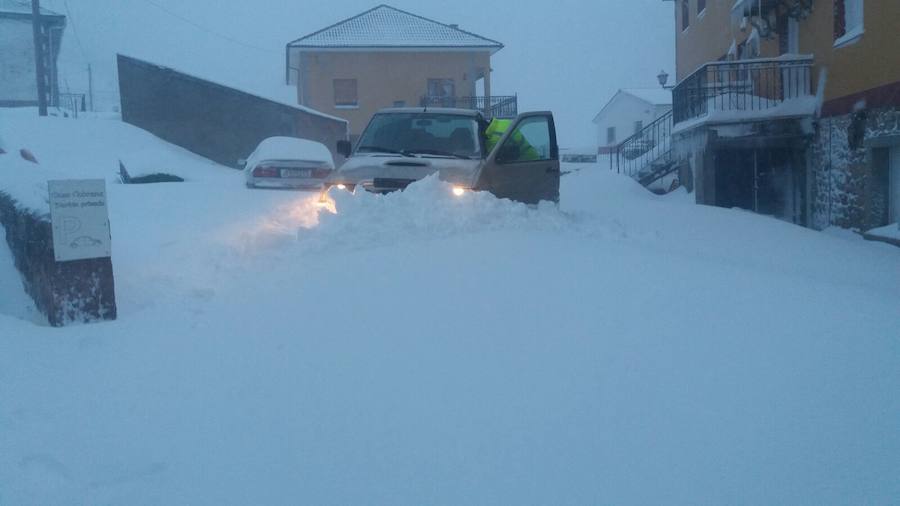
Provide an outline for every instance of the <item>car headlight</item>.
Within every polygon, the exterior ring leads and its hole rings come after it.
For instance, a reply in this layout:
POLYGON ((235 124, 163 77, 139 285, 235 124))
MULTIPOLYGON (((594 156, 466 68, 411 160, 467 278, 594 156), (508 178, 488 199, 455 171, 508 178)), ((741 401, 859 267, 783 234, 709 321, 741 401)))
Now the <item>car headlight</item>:
POLYGON ((454 186, 452 189, 453 196, 454 195, 458 197, 462 197, 467 191, 468 190, 464 188, 459 186, 454 186))

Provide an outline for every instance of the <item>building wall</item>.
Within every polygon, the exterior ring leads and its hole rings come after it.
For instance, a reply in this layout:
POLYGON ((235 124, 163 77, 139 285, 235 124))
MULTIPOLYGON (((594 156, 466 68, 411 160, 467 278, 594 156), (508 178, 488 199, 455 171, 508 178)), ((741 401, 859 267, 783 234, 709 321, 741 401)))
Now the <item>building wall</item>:
MULTIPOLYGON (((816 76, 821 68, 828 68, 825 100, 829 101, 900 81, 900 14, 900 3, 896 0, 864 0, 864 23, 865 33, 857 42, 835 49, 833 33, 834 11, 829 6, 830 2, 820 0, 809 18, 800 24, 800 46, 803 53, 815 54, 816 76)), ((900 94, 896 100, 900 104, 900 94)))
MULTIPOLYGON (((814 55, 813 86, 824 83, 824 102, 820 117, 816 118, 807 163, 809 225, 818 229, 835 226, 865 230, 886 224, 890 203, 888 171, 890 148, 900 145, 900 58, 895 57, 900 53, 900 3, 896 0, 864 0, 864 34, 857 40, 841 47, 834 47, 834 10, 832 0, 815 0, 811 15, 799 24, 799 52, 814 55)), ((733 37, 741 44, 749 32, 733 26, 730 13, 734 0, 708 0, 707 12, 698 21, 696 11, 696 0, 690 0, 691 26, 685 31, 681 30, 681 0, 676 0, 675 9, 678 80, 682 80, 705 62, 717 60, 728 51, 733 37)), ((682 135, 675 146, 695 169, 688 176, 696 185, 698 202, 709 203, 713 201, 711 184, 718 168, 707 140, 682 135)), ((776 38, 762 43, 761 56, 776 56, 780 50, 776 38)))
POLYGON ((347 119, 350 123, 351 135, 359 135, 375 112, 401 101, 407 106, 418 106, 422 96, 427 95, 427 83, 430 78, 454 79, 457 96, 476 96, 476 80, 481 73, 485 74, 485 94, 490 94, 490 53, 486 51, 475 52, 304 52, 292 59, 300 69, 298 83, 298 96, 302 104, 328 114, 347 119), (333 79, 358 79, 358 107, 351 108, 335 106, 333 79))
MULTIPOLYGON (((688 0, 690 8, 690 25, 687 30, 682 30, 682 15, 681 0, 675 0, 676 64, 677 81, 681 81, 707 62, 716 61, 726 55, 733 41, 741 45, 751 34, 752 26, 742 30, 739 26, 734 26, 731 19, 731 10, 735 0, 707 0, 706 10, 700 15, 697 11, 697 0, 688 0)), ((760 56, 778 56, 778 40, 761 40, 760 56)))
POLYGON ((37 100, 34 52, 32 25, 29 20, 0 18, 0 37, 2 41, 0 45, 0 105, 17 105, 36 104, 37 100))
MULTIPOLYGON (((897 28, 900 24, 900 3, 896 0, 864 0, 864 21, 865 33, 857 42, 835 49, 833 36, 834 12, 832 0, 816 0, 811 15, 800 23, 800 53, 815 55, 813 83, 817 83, 821 69, 828 68, 827 82, 824 95, 826 102, 883 86, 900 82, 900 58, 891 58, 886 56, 900 54, 900 39, 897 28)), ((739 44, 745 41, 750 33, 750 28, 743 30, 733 25, 731 17, 732 0, 707 0, 706 12, 698 17, 696 0, 689 0, 691 24, 687 30, 682 31, 681 0, 675 0, 677 76, 679 82, 706 62, 715 61, 725 55, 734 40, 739 44)), ((761 42, 761 56, 778 56, 779 44, 776 37, 761 42)))
POLYGON ((148 131, 165 140, 229 167, 234 167, 238 159, 247 158, 263 139, 274 136, 292 136, 321 142, 331 150, 337 164, 344 160, 336 152, 336 142, 347 138, 347 123, 342 120, 272 101, 149 63, 118 55, 118 69, 123 121, 148 131))
POLYGON ((670 109, 670 106, 657 107, 626 93, 618 92, 594 121, 597 131, 598 147, 599 145, 601 152, 617 145, 635 133, 635 121, 641 121, 645 127, 670 109), (610 127, 616 127, 616 140, 611 144, 607 142, 607 132, 610 127))

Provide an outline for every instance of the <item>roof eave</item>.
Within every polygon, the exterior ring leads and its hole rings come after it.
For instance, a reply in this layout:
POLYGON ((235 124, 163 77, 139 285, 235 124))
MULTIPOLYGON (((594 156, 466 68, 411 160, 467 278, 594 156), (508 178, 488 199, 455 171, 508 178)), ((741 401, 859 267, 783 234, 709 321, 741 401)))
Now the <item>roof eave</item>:
POLYGON ((499 46, 494 45, 472 46, 447 45, 443 46, 439 45, 430 45, 426 46, 418 45, 326 45, 305 44, 289 43, 286 47, 294 49, 320 51, 355 51, 380 50, 403 51, 445 51, 449 50, 456 51, 490 51, 492 55, 504 48, 503 44, 499 46))
MULTIPOLYGON (((33 17, 33 15, 29 13, 24 13, 4 11, 0 11, 0 18, 15 19, 19 19, 31 21, 33 17)), ((66 24, 66 15, 42 13, 40 17, 45 22, 51 22, 57 24, 66 24)))

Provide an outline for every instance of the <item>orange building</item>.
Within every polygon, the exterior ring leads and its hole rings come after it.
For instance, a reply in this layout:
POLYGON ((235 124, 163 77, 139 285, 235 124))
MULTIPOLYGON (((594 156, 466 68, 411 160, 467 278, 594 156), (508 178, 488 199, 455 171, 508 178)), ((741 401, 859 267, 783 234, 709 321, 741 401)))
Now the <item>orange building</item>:
POLYGON ((351 138, 356 138, 377 110, 389 107, 413 107, 423 105, 438 107, 458 107, 483 110, 489 116, 515 116, 517 109, 517 97, 496 97, 491 94, 491 56, 504 47, 501 43, 463 30, 457 25, 445 24, 385 5, 380 6, 288 43, 286 50, 288 84, 297 84, 299 104, 345 119, 350 122, 351 138))
POLYGON ((697 203, 744 208, 815 228, 837 226, 867 230, 900 221, 900 72, 899 1, 891 0, 674 0, 675 35, 678 82, 673 91, 673 156, 681 162, 681 181, 695 191, 697 203))

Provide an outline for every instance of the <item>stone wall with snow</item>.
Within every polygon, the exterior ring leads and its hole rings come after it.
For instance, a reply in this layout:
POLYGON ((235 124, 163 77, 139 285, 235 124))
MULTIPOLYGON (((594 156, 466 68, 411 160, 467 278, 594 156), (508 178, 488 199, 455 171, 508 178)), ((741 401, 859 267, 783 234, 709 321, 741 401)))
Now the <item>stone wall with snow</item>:
POLYGON ((48 171, 36 164, 19 158, 18 151, 0 155, 6 159, 0 179, 0 224, 5 231, 6 242, 12 253, 16 268, 22 275, 25 291, 34 301, 36 307, 53 326, 117 319, 117 310, 112 262, 109 257, 58 263, 55 259, 49 208, 46 199, 47 179, 63 175, 48 171))
POLYGON ((819 229, 835 226, 860 230, 866 230, 885 225, 888 221, 889 157, 888 147, 892 144, 900 144, 900 108, 864 110, 846 115, 819 119, 812 149, 812 161, 810 171, 810 199, 812 210, 812 227, 819 229))

